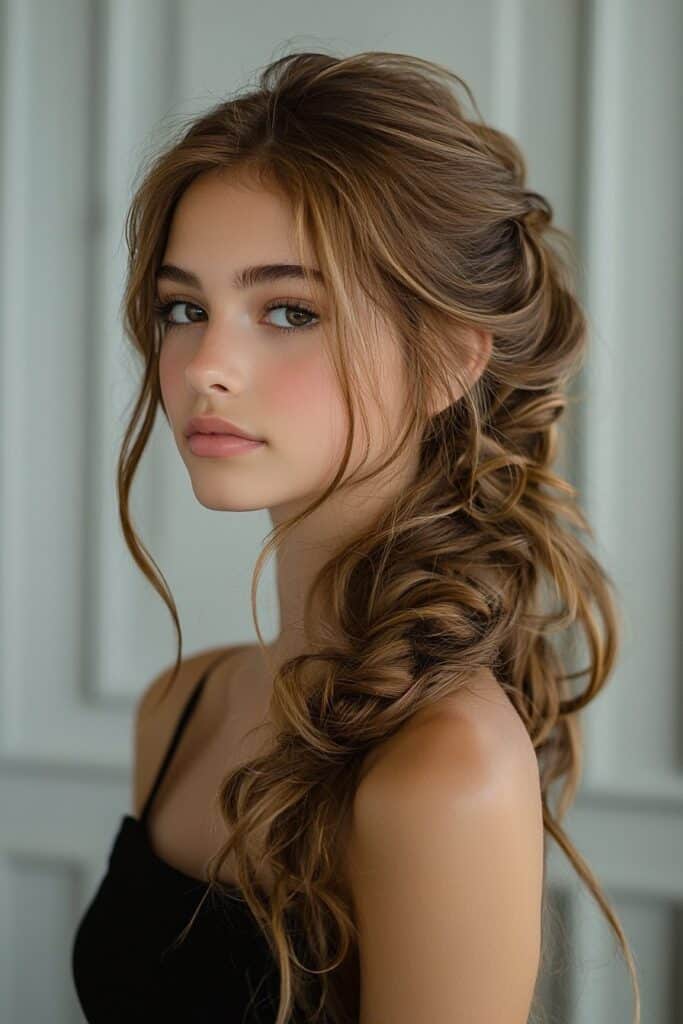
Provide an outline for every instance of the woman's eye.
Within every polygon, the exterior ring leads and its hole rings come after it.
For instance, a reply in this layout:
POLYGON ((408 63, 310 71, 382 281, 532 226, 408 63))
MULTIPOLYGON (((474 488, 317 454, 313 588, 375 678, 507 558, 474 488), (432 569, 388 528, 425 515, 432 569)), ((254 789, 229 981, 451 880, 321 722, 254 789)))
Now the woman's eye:
MULTIPOLYGON (((280 315, 284 318, 284 323, 271 323, 277 330, 286 332, 305 329, 315 326, 318 318, 314 311, 298 303, 277 302, 266 308, 266 313, 278 311, 287 311, 280 315), (313 318, 313 322, 300 322, 302 318, 313 318)), ((201 321, 191 319, 183 321, 171 317, 171 313, 177 306, 186 309, 203 311, 201 307, 186 300, 176 299, 171 299, 165 302, 158 302, 154 304, 155 317, 162 323, 166 331, 176 326, 183 326, 201 321)))
POLYGON ((266 312, 272 312, 278 310, 285 310, 289 312, 285 316, 286 323, 283 325, 274 324, 281 330, 287 331, 301 329, 305 329, 309 327, 315 326, 315 323, 301 323, 300 317, 318 319, 315 313, 306 307, 300 305, 288 303, 276 303, 267 308, 266 312), (295 316, 293 325, 287 318, 291 312, 295 316))
MULTIPOLYGON (((170 318, 170 313, 176 306, 185 307, 189 307, 195 309, 201 308, 185 300, 179 300, 169 300, 168 302, 155 304, 154 308, 157 318, 165 325, 167 329, 172 326, 180 324, 177 320, 170 318)), ((190 323, 197 321, 189 320, 190 323)), ((184 325, 182 321, 180 325, 184 325)))

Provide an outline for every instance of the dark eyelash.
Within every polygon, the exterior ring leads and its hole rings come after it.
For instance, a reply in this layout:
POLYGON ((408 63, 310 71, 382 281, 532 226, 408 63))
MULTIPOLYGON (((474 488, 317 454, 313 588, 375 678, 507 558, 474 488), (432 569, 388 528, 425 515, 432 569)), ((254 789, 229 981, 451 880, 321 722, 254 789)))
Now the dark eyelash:
MULTIPOLYGON (((170 298, 165 302, 157 301, 153 303, 153 310, 155 318, 165 326, 166 331, 178 326, 188 326, 182 324, 178 324, 168 319, 171 309, 178 304, 189 305, 199 309, 203 307, 190 301, 179 298, 170 298)), ((273 309, 284 308, 291 309, 317 318, 317 314, 312 309, 300 304, 281 301, 277 301, 265 307, 266 312, 273 309)), ((315 322, 303 325, 284 327, 273 326, 275 330, 287 333, 291 331, 302 330, 316 326, 315 322)))

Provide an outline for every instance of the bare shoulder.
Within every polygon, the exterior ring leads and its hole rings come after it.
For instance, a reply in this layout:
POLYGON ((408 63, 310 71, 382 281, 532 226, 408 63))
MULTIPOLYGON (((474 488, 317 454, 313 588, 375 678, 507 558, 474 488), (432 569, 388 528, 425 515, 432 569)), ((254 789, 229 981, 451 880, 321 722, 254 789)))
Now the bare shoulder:
POLYGON ((381 748, 363 778, 355 796, 353 814, 356 829, 372 832, 391 815, 411 815, 419 813, 424 824, 432 814, 436 825, 446 803, 450 806, 488 803, 499 807, 510 806, 532 826, 532 842, 536 842, 543 832, 540 777, 537 756, 525 726, 499 684, 491 676, 489 680, 483 681, 457 693, 434 709, 418 716, 381 748))
POLYGON ((223 651, 228 652, 229 648, 213 647, 190 655, 182 660, 175 680, 169 689, 169 683, 175 667, 175 662, 167 665, 146 685, 137 702, 136 715, 141 720, 167 703, 164 697, 168 697, 168 703, 174 703, 177 708, 189 694, 204 668, 223 651))
POLYGON ((539 776, 535 751, 521 720, 498 684, 485 679, 400 732, 364 777, 356 793, 347 850, 348 881, 358 925, 362 984, 360 1024, 381 1018, 401 1024, 418 1019, 449 1019, 516 1024, 526 1018, 534 989, 540 950, 543 873, 543 826, 539 776), (505 1007, 500 1002, 500 992, 506 992, 505 1007))
POLYGON ((172 732, 184 705, 205 668, 224 651, 228 653, 231 648, 213 647, 190 655, 182 660, 176 678, 170 683, 176 662, 166 666, 148 683, 138 699, 135 712, 133 751, 134 758, 133 779, 133 805, 135 814, 139 813, 172 732))
POLYGON ((395 779, 401 779, 400 791, 408 784, 421 785, 443 779, 449 788, 456 782, 461 792, 471 783, 476 791, 487 779, 492 782, 513 776, 533 800, 540 792, 537 756, 528 733, 516 710, 495 677, 487 670, 479 673, 455 694, 418 714, 388 742, 383 744, 371 758, 357 797, 358 801, 372 800, 375 794, 383 793, 384 787, 395 788, 395 779))
POLYGON ((524 823, 524 833, 533 862, 542 871, 543 824, 540 777, 537 756, 525 726, 500 684, 491 673, 484 672, 434 709, 426 709, 370 754, 353 801, 344 856, 345 873, 350 892, 357 888, 359 874, 372 873, 367 858, 375 853, 380 857, 393 828, 406 829, 408 837, 435 830, 444 835, 442 824, 446 813, 452 821, 471 807, 483 813, 486 808, 524 823))

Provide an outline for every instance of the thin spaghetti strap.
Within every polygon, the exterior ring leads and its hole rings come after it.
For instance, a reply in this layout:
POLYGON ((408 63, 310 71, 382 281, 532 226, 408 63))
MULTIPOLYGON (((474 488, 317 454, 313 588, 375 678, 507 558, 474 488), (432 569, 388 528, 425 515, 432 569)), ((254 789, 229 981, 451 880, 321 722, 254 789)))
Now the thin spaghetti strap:
MULTIPOLYGON (((209 663, 199 679, 185 705, 165 754, 151 790, 148 796, 140 816, 140 821, 145 822, 152 804, 185 728, 197 704, 208 676, 217 663, 225 657, 225 651, 220 656, 209 663)), ((230 653, 234 653, 235 648, 231 648, 230 653)))

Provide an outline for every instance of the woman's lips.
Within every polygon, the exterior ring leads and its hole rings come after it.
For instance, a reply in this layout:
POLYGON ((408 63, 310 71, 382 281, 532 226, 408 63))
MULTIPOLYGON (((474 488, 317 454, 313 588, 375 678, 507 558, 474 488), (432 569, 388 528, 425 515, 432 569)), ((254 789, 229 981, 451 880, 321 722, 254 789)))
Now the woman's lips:
POLYGON ((234 434, 195 433, 188 436, 188 445, 193 454, 200 456, 220 457, 240 454, 260 448, 265 442, 250 440, 234 434))

